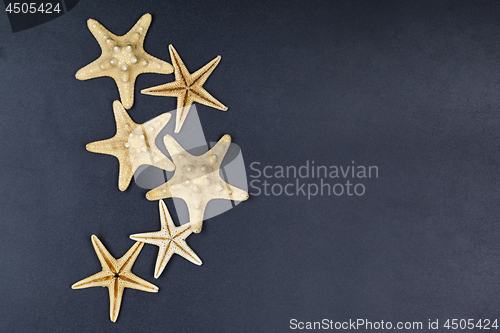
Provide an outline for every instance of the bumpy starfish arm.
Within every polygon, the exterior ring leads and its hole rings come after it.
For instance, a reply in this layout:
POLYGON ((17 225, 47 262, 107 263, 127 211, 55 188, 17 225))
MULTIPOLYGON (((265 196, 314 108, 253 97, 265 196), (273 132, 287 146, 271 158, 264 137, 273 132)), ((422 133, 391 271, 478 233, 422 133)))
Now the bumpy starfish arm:
POLYGON ((145 37, 151 23, 152 19, 152 18, 151 14, 147 13, 146 12, 136 23, 127 33, 127 34, 123 36, 127 38, 132 38, 132 42, 137 42, 137 48, 143 48, 143 45, 145 37))
POLYGON ((171 113, 165 113, 144 124, 140 126, 145 134, 151 154, 151 160, 150 164, 156 167, 160 168, 164 170, 171 171, 175 170, 175 166, 172 161, 165 156, 157 147, 155 141, 158 135, 165 126, 169 121, 171 117, 171 113))
POLYGON ((106 70, 101 70, 100 65, 103 61, 103 57, 101 55, 101 57, 80 69, 79 69, 75 75, 76 79, 81 80, 86 80, 105 76, 109 76, 109 74, 106 70))
POLYGON ((106 271, 102 271, 100 272, 95 274, 89 277, 79 281, 72 285, 71 289, 80 289, 92 287, 106 287, 111 283, 114 276, 111 272, 106 271))
POLYGON ((172 197, 172 192, 171 194, 170 188, 167 181, 167 183, 161 185, 156 188, 151 190, 146 193, 146 198, 151 201, 153 201, 172 197))
POLYGON ((87 23, 88 28, 99 44, 102 50, 107 49, 111 45, 107 42, 110 40, 116 40, 117 36, 108 30, 101 24, 97 21, 93 19, 89 19, 88 18, 87 23))
POLYGON ((210 161, 212 165, 212 170, 218 172, 217 170, 219 170, 224 157, 226 155, 227 151, 229 148, 231 143, 231 139, 230 135, 226 134, 206 153, 209 157, 210 161))
POLYGON ((142 67, 141 73, 150 73, 171 74, 175 69, 168 63, 155 57, 145 52, 140 54, 140 59, 141 57, 140 63, 142 67))
POLYGON ((113 110, 115 118, 116 123, 117 131, 122 130, 129 132, 131 131, 139 125, 136 123, 131 119, 129 115, 120 101, 116 100, 113 103, 113 110))
POLYGON ((226 188, 222 191, 221 192, 219 198, 237 201, 244 201, 248 199, 249 198, 249 194, 245 191, 236 187, 226 183, 226 188))

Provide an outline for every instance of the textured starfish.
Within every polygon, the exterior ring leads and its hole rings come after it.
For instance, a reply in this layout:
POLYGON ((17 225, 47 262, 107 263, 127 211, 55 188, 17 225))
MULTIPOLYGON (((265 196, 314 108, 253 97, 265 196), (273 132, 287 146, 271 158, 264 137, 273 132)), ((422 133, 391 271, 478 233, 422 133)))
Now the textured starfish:
POLYGON ((179 227, 176 227, 163 200, 159 200, 159 205, 161 224, 161 230, 157 232, 144 233, 131 235, 130 238, 137 241, 155 245, 159 247, 158 257, 156 263, 154 277, 157 278, 160 276, 173 254, 176 253, 188 260, 197 265, 201 265, 203 263, 194 252, 187 244, 185 240, 192 232, 189 224, 185 224, 179 227))
POLYGON ((213 199, 224 199, 240 201, 246 200, 249 196, 247 192, 226 183, 219 175, 220 166, 230 145, 231 139, 229 135, 224 135, 214 147, 202 155, 198 156, 194 156, 185 151, 171 136, 165 135, 164 142, 166 147, 173 160, 176 167, 174 175, 168 182, 148 192, 145 197, 149 200, 159 200, 164 198, 177 197, 183 199, 186 203, 188 208, 191 227, 194 233, 199 233, 202 228, 204 212, 209 201, 213 199))
POLYGON ((89 29, 96 39, 102 50, 101 56, 93 62, 77 71, 76 78, 80 80, 85 80, 98 77, 107 76, 112 77, 115 81, 119 89, 120 97, 124 107, 128 109, 132 107, 134 100, 134 86, 136 77, 140 74, 145 73, 156 73, 169 74, 173 72, 173 67, 168 63, 152 56, 145 52, 143 46, 145 36, 151 22, 151 14, 144 14, 129 32, 122 36, 116 36, 95 20, 89 19, 87 23, 89 29))
POLYGON ((202 68, 192 74, 190 74, 180 57, 172 45, 168 45, 172 62, 174 67, 175 81, 173 82, 141 90, 141 93, 146 94, 160 96, 168 96, 177 97, 177 105, 176 124, 174 132, 179 133, 193 102, 197 102, 211 107, 226 111, 228 108, 222 104, 212 96, 202 87, 209 76, 216 67, 222 58, 218 56, 202 68))
POLYGON ((134 173, 140 165, 147 164, 169 171, 173 171, 175 167, 173 163, 161 153, 155 144, 155 140, 158 134, 165 126, 171 118, 170 113, 165 113, 141 125, 134 122, 130 117, 119 101, 114 101, 113 107, 116 123, 117 131, 115 136, 106 140, 98 141, 87 144, 86 149, 92 152, 111 155, 115 156, 119 161, 120 166, 118 188, 124 192, 129 185, 134 173))
POLYGON ((98 238, 93 234, 91 238, 94 249, 102 266, 102 271, 78 282, 72 285, 72 289, 80 289, 100 286, 109 288, 110 306, 110 317, 111 321, 115 322, 118 316, 122 299, 124 288, 131 288, 149 292, 158 292, 158 287, 138 277, 130 271, 144 244, 140 242, 136 242, 127 252, 124 256, 117 260, 110 254, 98 238))

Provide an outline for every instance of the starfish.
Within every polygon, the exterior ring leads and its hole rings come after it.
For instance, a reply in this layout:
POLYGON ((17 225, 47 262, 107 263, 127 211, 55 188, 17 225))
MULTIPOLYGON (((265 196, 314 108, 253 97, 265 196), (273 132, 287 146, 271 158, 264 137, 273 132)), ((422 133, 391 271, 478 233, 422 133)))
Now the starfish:
POLYGON ((173 72, 173 67, 168 63, 152 56, 148 54, 144 51, 143 45, 146 33, 151 23, 151 14, 144 14, 129 32, 122 36, 116 36, 95 20, 91 19, 87 21, 88 28, 94 36, 102 49, 102 53, 100 57, 88 65, 78 70, 75 76, 79 80, 85 80, 98 77, 108 76, 114 79, 118 87, 121 100, 125 108, 131 108, 134 101, 134 86, 136 77, 140 74, 145 73, 154 73, 169 74, 173 72))
POLYGON ((116 122, 117 131, 114 137, 106 140, 98 141, 87 144, 86 149, 92 152, 111 155, 115 156, 119 161, 120 166, 118 187, 121 191, 125 191, 129 185, 134 173, 140 165, 145 164, 151 165, 169 171, 173 171, 175 167, 172 162, 162 154, 155 144, 155 140, 158 134, 170 120, 171 114, 165 113, 143 124, 136 124, 130 117, 119 101, 114 101, 113 105, 113 109, 116 122))
POLYGON ((148 192, 145 197, 149 200, 159 200, 165 198, 177 197, 183 199, 186 203, 188 208, 191 228, 196 233, 201 232, 205 208, 209 201, 213 199, 224 199, 240 201, 247 200, 249 196, 247 192, 228 184, 220 177, 219 172, 220 166, 230 145, 231 139, 229 135, 224 135, 215 146, 207 152, 199 156, 194 156, 185 151, 171 136, 165 135, 164 142, 166 147, 173 160, 176 167, 174 175, 168 182, 148 192))
POLYGON ((176 227, 163 200, 159 200, 159 205, 161 224, 161 230, 157 232, 144 233, 131 235, 130 238, 137 241, 159 246, 159 250, 155 268, 154 278, 158 278, 162 273, 167 264, 174 253, 180 255, 186 259, 197 265, 201 265, 203 263, 194 252, 187 244, 185 240, 192 232, 189 224, 185 224, 179 227, 176 227))
POLYGON ((131 288, 149 292, 158 292, 158 287, 138 277, 130 271, 144 244, 140 242, 136 242, 127 252, 124 256, 117 260, 110 254, 98 238, 93 234, 91 238, 94 249, 102 266, 102 271, 78 282, 72 285, 72 289, 80 289, 99 286, 108 288, 110 300, 110 317, 111 321, 115 322, 118 316, 122 299, 124 288, 131 288))
POLYGON ((141 90, 141 93, 146 94, 160 96, 168 96, 177 97, 177 105, 176 124, 174 132, 179 133, 193 102, 197 102, 211 107, 226 111, 228 108, 222 104, 207 92, 202 86, 216 67, 222 58, 218 56, 206 65, 191 75, 180 57, 172 45, 169 45, 170 56, 174 67, 175 81, 165 84, 141 90))

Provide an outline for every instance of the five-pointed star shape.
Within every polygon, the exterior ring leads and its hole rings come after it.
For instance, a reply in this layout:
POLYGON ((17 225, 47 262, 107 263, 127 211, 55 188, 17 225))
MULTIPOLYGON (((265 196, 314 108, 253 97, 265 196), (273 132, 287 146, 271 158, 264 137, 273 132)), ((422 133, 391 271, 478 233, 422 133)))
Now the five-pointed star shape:
POLYGON ((176 167, 174 175, 168 182, 148 192, 145 197, 149 200, 159 200, 164 198, 177 197, 183 199, 186 203, 188 208, 191 227, 194 233, 199 233, 202 228, 204 212, 209 201, 213 199, 225 199, 239 201, 247 200, 249 196, 247 192, 243 190, 226 183, 219 175, 220 166, 230 145, 231 139, 229 135, 224 135, 214 147, 202 155, 198 156, 194 156, 185 151, 176 141, 173 137, 166 135, 164 141, 166 147, 173 160, 176 167))
POLYGON ((192 232, 189 224, 185 224, 179 227, 176 227, 163 200, 159 200, 159 205, 161 224, 161 230, 157 232, 144 233, 131 235, 130 238, 137 241, 155 245, 159 247, 158 257, 156 263, 154 277, 157 278, 160 276, 173 254, 176 253, 188 260, 197 265, 201 265, 203 263, 194 252, 187 244, 185 240, 192 232))
POLYGON ((149 292, 158 292, 158 287, 138 277, 131 272, 131 268, 145 243, 136 242, 127 252, 124 256, 117 260, 110 254, 98 238, 93 234, 91 238, 94 248, 102 267, 102 271, 78 282, 72 285, 72 289, 80 289, 100 286, 109 288, 110 306, 110 320, 116 322, 119 312, 124 288, 131 288, 149 292))
POLYGON ((222 58, 218 56, 206 65, 194 73, 190 74, 180 57, 172 45, 168 45, 172 62, 174 67, 175 81, 173 82, 141 90, 141 93, 146 94, 160 96, 168 96, 177 97, 177 105, 176 124, 174 132, 179 133, 193 102, 197 102, 211 107, 226 111, 228 108, 222 104, 212 96, 202 87, 209 76, 216 67, 222 58))
POLYGON ((87 23, 89 29, 98 42, 102 50, 101 56, 93 62, 77 71, 76 78, 80 80, 85 80, 98 77, 107 76, 112 77, 118 86, 120 97, 124 107, 128 109, 132 107, 134 100, 134 86, 136 77, 140 74, 145 73, 156 73, 169 74, 173 72, 173 67, 168 63, 152 56, 145 52, 143 46, 145 36, 151 22, 151 14, 144 14, 129 32, 122 36, 117 36, 112 33, 95 20, 89 19, 87 23))
POLYGON ((169 171, 173 171, 175 167, 173 163, 161 153, 155 144, 155 140, 158 134, 165 126, 171 118, 171 114, 165 113, 141 125, 134 122, 130 117, 119 101, 114 101, 113 105, 113 109, 116 122, 117 131, 115 136, 106 140, 98 141, 87 144, 86 149, 92 152, 111 155, 115 156, 119 161, 120 166, 118 187, 121 191, 125 191, 129 184, 134 173, 140 165, 145 164, 151 165, 169 171))

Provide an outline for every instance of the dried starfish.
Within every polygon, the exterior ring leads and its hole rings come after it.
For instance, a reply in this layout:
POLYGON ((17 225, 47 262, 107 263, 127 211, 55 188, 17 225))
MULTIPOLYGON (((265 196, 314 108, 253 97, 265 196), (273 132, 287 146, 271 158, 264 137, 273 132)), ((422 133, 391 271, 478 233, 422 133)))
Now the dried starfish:
POLYGON ((213 199, 224 199, 240 201, 247 200, 249 196, 247 192, 228 184, 220 177, 219 172, 220 166, 230 145, 231 139, 229 135, 224 135, 214 147, 202 155, 198 156, 194 156, 185 151, 171 136, 165 135, 164 142, 166 147, 173 160, 176 167, 174 175, 168 182, 148 192, 145 197, 149 200, 159 200, 164 198, 177 197, 183 199, 186 203, 188 208, 191 227, 194 233, 199 233, 202 228, 204 212, 209 201, 213 199))
POLYGON ((173 254, 176 253, 188 260, 197 265, 201 265, 203 263, 194 252, 187 244, 185 240, 192 232, 189 223, 178 227, 175 225, 163 200, 159 200, 159 205, 161 225, 161 230, 157 232, 144 233, 131 235, 130 238, 137 241, 150 244, 157 245, 159 249, 158 255, 156 263, 154 277, 157 278, 160 276, 173 254))
POLYGON ((169 171, 173 171, 175 167, 173 163, 161 153, 155 144, 155 140, 158 134, 165 126, 171 118, 171 113, 165 113, 143 124, 136 124, 130 117, 119 101, 114 101, 113 105, 113 109, 116 122, 117 131, 115 136, 106 140, 98 141, 87 144, 86 149, 92 152, 111 155, 115 156, 119 161, 120 166, 118 188, 124 192, 129 185, 134 173, 140 165, 147 164, 169 171))
POLYGON ((173 67, 168 63, 152 56, 145 52, 143 46, 145 35, 151 23, 151 14, 144 14, 129 32, 122 36, 116 36, 95 20, 91 19, 87 21, 88 28, 97 40, 102 50, 101 56, 93 62, 77 71, 76 78, 80 80, 85 80, 98 77, 107 76, 112 77, 115 81, 118 87, 121 100, 125 108, 128 109, 132 107, 134 100, 134 86, 136 77, 140 74, 145 73, 154 73, 169 74, 173 72, 173 67))
POLYGON ((202 68, 192 74, 190 74, 180 57, 172 45, 168 45, 172 62, 174 67, 175 81, 165 84, 141 90, 141 93, 146 94, 160 96, 168 96, 177 97, 177 105, 176 124, 174 132, 179 133, 193 102, 196 102, 225 111, 229 109, 208 93, 202 86, 216 67, 222 58, 218 56, 202 68))
POLYGON ((149 292, 158 292, 158 287, 138 277, 130 271, 144 244, 140 242, 136 242, 120 259, 116 260, 107 250, 98 238, 93 234, 91 238, 94 249, 102 266, 102 271, 78 282, 72 285, 72 289, 80 289, 100 286, 109 288, 110 306, 110 317, 111 321, 115 322, 119 314, 124 288, 131 288, 149 292))

